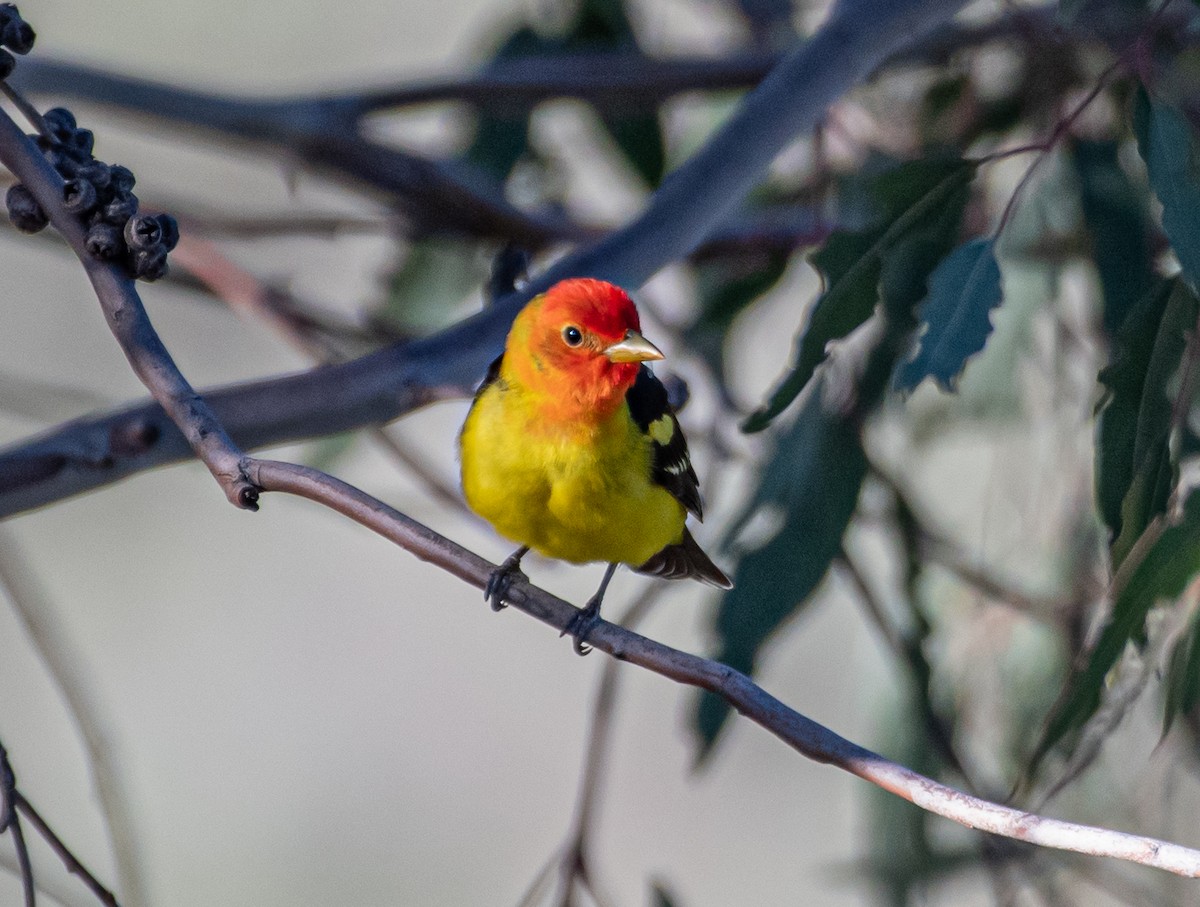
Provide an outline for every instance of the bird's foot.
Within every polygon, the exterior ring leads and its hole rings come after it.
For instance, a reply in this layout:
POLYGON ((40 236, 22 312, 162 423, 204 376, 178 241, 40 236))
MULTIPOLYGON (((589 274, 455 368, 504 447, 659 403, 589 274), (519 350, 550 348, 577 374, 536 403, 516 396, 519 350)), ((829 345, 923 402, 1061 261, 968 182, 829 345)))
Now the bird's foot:
POLYGON ((599 622, 599 600, 595 599, 589 601, 585 607, 574 615, 560 635, 570 634, 573 638, 573 647, 575 652, 581 656, 588 654, 593 648, 586 644, 586 639, 589 634, 599 622))
POLYGON ((520 551, 510 556, 490 574, 484 592, 485 601, 488 601, 493 611, 500 611, 506 607, 505 598, 514 579, 518 577, 525 579, 525 575, 520 568, 520 560, 525 551, 520 551))

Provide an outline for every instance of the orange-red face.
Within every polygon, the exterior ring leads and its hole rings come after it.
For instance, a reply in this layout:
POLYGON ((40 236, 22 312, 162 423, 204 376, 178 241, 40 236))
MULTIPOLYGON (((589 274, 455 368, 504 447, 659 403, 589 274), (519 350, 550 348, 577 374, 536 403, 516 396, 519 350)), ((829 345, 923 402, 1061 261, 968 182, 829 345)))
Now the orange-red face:
POLYGON ((510 364, 519 370, 524 384, 576 398, 580 404, 602 406, 612 398, 619 399, 635 380, 641 362, 661 358, 663 354, 641 336, 638 313, 630 297, 619 287, 599 280, 578 278, 562 281, 534 300, 518 315, 510 335, 506 359, 516 359, 510 364))

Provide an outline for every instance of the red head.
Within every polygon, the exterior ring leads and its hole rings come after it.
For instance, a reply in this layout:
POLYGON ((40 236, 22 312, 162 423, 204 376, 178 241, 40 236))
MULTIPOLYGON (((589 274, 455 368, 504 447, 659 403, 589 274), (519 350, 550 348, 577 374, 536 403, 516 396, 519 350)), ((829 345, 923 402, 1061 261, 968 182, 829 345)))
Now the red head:
POLYGON ((503 370, 522 386, 561 401, 564 415, 591 413, 604 417, 613 411, 635 380, 642 361, 661 359, 663 354, 641 336, 638 312, 627 293, 611 283, 585 278, 563 280, 533 300, 517 315, 508 339, 503 370))

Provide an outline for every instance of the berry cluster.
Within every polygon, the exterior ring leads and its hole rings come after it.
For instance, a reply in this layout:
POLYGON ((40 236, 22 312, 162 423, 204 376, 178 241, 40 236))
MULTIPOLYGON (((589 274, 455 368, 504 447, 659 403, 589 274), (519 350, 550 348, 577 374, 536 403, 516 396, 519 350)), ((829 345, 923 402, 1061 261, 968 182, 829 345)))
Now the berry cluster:
POLYGON ((34 44, 36 36, 31 26, 23 20, 16 6, 10 3, 1 3, 0 8, 0 45, 8 49, 0 49, 0 79, 6 78, 12 73, 16 61, 12 54, 24 55, 30 52, 34 44))
MULTIPOLYGON (((150 281, 163 277, 167 271, 167 254, 179 240, 177 220, 168 214, 147 215, 138 213, 138 198, 132 191, 135 181, 133 173, 125 166, 108 164, 93 157, 93 132, 77 127, 74 116, 64 108, 54 108, 43 114, 44 132, 32 137, 48 160, 65 180, 62 191, 63 206, 87 225, 86 248, 91 255, 100 259, 124 259, 132 276, 150 281)), ((8 191, 6 199, 9 216, 15 226, 25 232, 37 232, 47 225, 48 218, 26 186, 16 183, 8 191)))

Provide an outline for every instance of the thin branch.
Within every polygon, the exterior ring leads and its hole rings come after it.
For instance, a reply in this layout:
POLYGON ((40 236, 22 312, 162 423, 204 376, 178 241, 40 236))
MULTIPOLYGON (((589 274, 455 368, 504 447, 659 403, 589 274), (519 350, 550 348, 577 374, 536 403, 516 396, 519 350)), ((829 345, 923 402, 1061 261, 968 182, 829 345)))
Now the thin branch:
POLYGON ((81 862, 50 827, 24 796, 17 793, 16 804, 18 810, 24 815, 47 842, 63 862, 70 873, 78 876, 98 900, 109 907, 120 907, 116 898, 81 862))
MULTIPOLYGON (((267 287, 254 275, 230 261, 216 246, 202 239, 184 236, 174 251, 175 262, 189 271, 230 308, 252 319, 264 322, 294 348, 323 365, 344 361, 345 357, 332 343, 309 330, 292 316, 294 300, 287 297, 289 305, 282 309, 276 303, 286 295, 267 287)), ((385 427, 376 425, 369 428, 370 435, 382 448, 419 480, 430 495, 441 504, 462 512, 469 512, 459 494, 439 477, 425 460, 385 427)))
POLYGON ((480 237, 512 238, 533 249, 557 241, 579 237, 575 227, 565 217, 522 211, 507 201, 501 188, 472 169, 456 162, 439 162, 376 142, 364 134, 361 118, 365 113, 353 99, 336 97, 271 100, 258 100, 211 94, 175 86, 108 73, 68 63, 39 60, 24 61, 10 80, 23 90, 42 91, 114 106, 124 111, 249 144, 320 173, 352 183, 358 189, 400 209, 418 232, 452 232, 480 237))
MULTIPOLYGON (((602 620, 589 635, 587 643, 619 660, 638 665, 676 682, 708 690, 726 700, 736 711, 763 727, 806 757, 845 770, 926 810, 972 828, 1035 845, 1127 860, 1188 877, 1200 878, 1200 851, 1157 839, 1043 817, 974 797, 919 774, 851 742, 786 706, 739 671, 705 658, 677 650, 602 620)), ((483 589, 496 566, 349 484, 311 468, 267 460, 251 460, 247 472, 263 491, 292 493, 327 506, 476 588, 483 589)), ((563 632, 578 612, 572 605, 516 577, 505 598, 511 606, 563 632)))
POLYGON ((25 907, 36 907, 36 893, 34 876, 26 841, 23 832, 19 815, 14 814, 8 829, 12 836, 21 876, 25 907))
MULTIPOLYGON (((965 0, 841 0, 824 26, 783 60, 698 153, 669 175, 639 218, 601 242, 570 254, 518 292, 434 337, 397 345, 323 371, 205 393, 210 405, 242 448, 251 449, 384 422, 436 399, 466 395, 501 349, 512 317, 529 298, 566 276, 597 276, 632 290, 665 265, 685 256, 718 232, 777 155, 820 120, 830 104, 896 54, 955 13, 965 0)), ((155 407, 133 406, 115 414, 81 421, 0 455, 0 517, 44 504, 188 456, 183 440, 155 407), (111 443, 113 436, 130 441, 125 447, 111 443)))
MULTIPOLYGON (((596 692, 583 769, 580 777, 575 817, 562 855, 558 862, 563 876, 563 889, 560 907, 570 907, 572 887, 577 880, 599 900, 591 873, 589 850, 595 823, 596 807, 600 792, 604 767, 608 754, 619 683, 620 660, 606 661, 596 692)), ((627 609, 617 622, 620 626, 631 630, 643 621, 657 602, 665 587, 660 582, 649 586, 627 609)))
POLYGON ((234 505, 252 510, 254 506, 253 489, 241 473, 240 464, 243 455, 202 398, 195 392, 174 363, 151 323, 131 280, 116 264, 97 260, 86 251, 84 226, 77 216, 67 211, 63 202, 63 179, 11 118, 0 111, 0 160, 30 191, 57 230, 64 236, 81 262, 93 286, 111 330, 140 380, 181 430, 195 455, 204 462, 234 505))
MULTIPOLYGON (((86 668, 86 661, 23 558, 17 541, 6 527, 0 524, 0 586, 12 605, 16 616, 62 697, 66 709, 82 740, 88 767, 99 803, 101 819, 112 848, 120 889, 129 907, 137 907, 146 903, 136 832, 130 810, 132 800, 122 781, 119 753, 108 729, 113 723, 106 718, 107 708, 86 668)), ((41 819, 31 816, 35 824, 41 819)))

